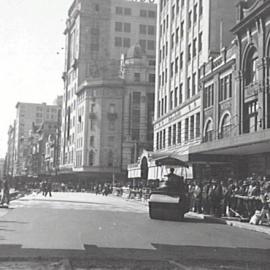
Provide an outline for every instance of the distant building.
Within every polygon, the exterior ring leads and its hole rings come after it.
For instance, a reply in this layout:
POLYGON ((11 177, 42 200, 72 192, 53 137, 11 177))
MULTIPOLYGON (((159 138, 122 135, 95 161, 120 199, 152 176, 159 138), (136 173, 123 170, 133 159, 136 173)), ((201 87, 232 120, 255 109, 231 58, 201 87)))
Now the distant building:
POLYGON ((8 140, 7 151, 5 161, 5 175, 9 176, 13 176, 14 168, 14 163, 15 145, 15 129, 16 123, 15 120, 13 125, 10 125, 8 132, 8 140))
POLYGON ((4 176, 4 171, 5 159, 1 158, 0 161, 0 178, 1 180, 4 176))
MULTIPOLYGON (((135 119, 140 119, 138 107, 143 108, 145 102, 151 96, 147 96, 148 91, 145 82, 149 83, 153 87, 155 61, 156 31, 156 5, 148 2, 140 2, 121 0, 112 1, 106 0, 75 0, 69 10, 66 31, 66 62, 63 76, 65 88, 61 137, 61 162, 60 167, 61 173, 75 172, 88 181, 99 179, 103 181, 111 179, 113 173, 120 175, 132 156, 136 155, 142 145, 149 143, 144 125, 149 121, 134 124, 123 130, 125 123, 132 122, 128 119, 132 114, 135 119), (133 66, 133 71, 125 75, 128 80, 128 92, 133 98, 128 97, 125 91, 125 83, 119 76, 121 54, 127 54, 129 48, 136 44, 140 45, 141 50, 145 52, 143 57, 133 61, 138 62, 138 67, 133 66), (132 113, 124 119, 123 116, 129 108, 123 103, 125 101, 134 102, 132 113), (131 128, 136 135, 132 140, 131 128), (143 126, 145 131, 137 131, 143 126), (142 73, 147 70, 147 77, 142 73), (126 141, 123 147, 122 141, 126 141), (127 161, 122 157, 127 157, 127 161)), ((129 61, 125 57, 124 69, 129 68, 129 61)), ((141 119, 145 115, 146 111, 141 113, 141 119)))
POLYGON ((45 103, 40 104, 28 103, 23 103, 19 102, 16 106, 17 111, 15 125, 15 135, 14 158, 14 167, 13 176, 19 176, 27 174, 26 162, 28 157, 28 143, 29 133, 32 128, 33 124, 39 126, 44 122, 48 121, 57 122, 58 120, 58 105, 48 105, 45 103))

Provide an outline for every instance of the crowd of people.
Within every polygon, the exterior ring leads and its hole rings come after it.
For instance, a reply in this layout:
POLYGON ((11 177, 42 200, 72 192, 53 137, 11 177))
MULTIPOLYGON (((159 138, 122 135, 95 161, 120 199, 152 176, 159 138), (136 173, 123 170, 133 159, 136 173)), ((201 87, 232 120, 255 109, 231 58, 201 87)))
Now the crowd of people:
POLYGON ((230 179, 226 181, 220 181, 213 179, 202 183, 195 180, 188 183, 188 194, 191 211, 201 213, 214 215, 218 217, 227 216, 237 216, 244 219, 250 219, 257 209, 261 214, 261 223, 266 219, 266 222, 270 223, 269 207, 270 201, 270 181, 265 177, 255 177, 253 176, 241 181, 230 179))

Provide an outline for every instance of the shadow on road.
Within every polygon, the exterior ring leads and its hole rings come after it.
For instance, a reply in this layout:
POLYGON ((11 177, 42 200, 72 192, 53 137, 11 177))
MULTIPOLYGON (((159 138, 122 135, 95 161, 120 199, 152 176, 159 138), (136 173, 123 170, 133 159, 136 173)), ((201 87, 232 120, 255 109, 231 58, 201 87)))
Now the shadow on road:
POLYGON ((15 261, 44 260, 68 259, 71 263, 77 267, 86 267, 93 264, 100 266, 105 264, 114 265, 116 269, 120 269, 119 264, 124 265, 128 265, 129 269, 183 269, 183 266, 196 267, 192 269, 269 269, 270 263, 270 249, 238 248, 215 247, 195 246, 178 246, 158 244, 151 244, 155 249, 151 250, 145 249, 109 248, 104 248, 93 245, 86 245, 84 250, 41 249, 28 249, 18 245, 0 245, 0 262, 6 259, 15 261))

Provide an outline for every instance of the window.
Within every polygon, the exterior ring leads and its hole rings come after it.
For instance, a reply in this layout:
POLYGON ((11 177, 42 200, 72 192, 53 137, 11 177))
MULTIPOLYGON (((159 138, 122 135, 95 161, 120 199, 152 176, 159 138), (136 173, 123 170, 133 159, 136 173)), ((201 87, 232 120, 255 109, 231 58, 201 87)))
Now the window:
POLYGON ((146 34, 146 30, 147 26, 145 25, 141 25, 140 23, 139 28, 140 34, 146 34))
POLYGON ((155 83, 155 74, 149 74, 149 82, 151 83, 155 83))
POLYGON ((124 14, 127 15, 131 15, 131 8, 124 8, 124 14))
POLYGON ((118 47, 122 47, 122 38, 120 37, 115 37, 115 46, 118 47))
POLYGON ((139 40, 139 43, 142 49, 145 50, 146 50, 146 40, 139 40))
POLYGON ((117 111, 115 109, 116 105, 114 104, 110 104, 109 107, 109 113, 113 114, 117 111))
POLYGON ((188 15, 188 28, 191 28, 192 22, 192 11, 190 11, 188 15))
POLYGON ((249 133, 256 132, 258 128, 258 101, 256 100, 245 104, 244 107, 244 124, 243 122, 244 133, 249 133))
POLYGON ((143 17, 147 17, 147 10, 140 10, 140 16, 143 17))
POLYGON ((120 22, 115 22, 115 31, 118 32, 122 32, 122 23, 120 22))
POLYGON ((202 0, 199 0, 199 15, 201 16, 203 12, 203 7, 202 0))
POLYGON ((93 147, 94 145, 94 136, 90 136, 90 146, 93 147))
POLYGON ((198 49, 200 53, 202 49, 202 32, 199 33, 199 36, 198 49))
POLYGON ((113 151, 110 149, 108 153, 108 167, 112 167, 114 165, 113 162, 114 158, 113 155, 113 151))
POLYGON ((183 101, 183 83, 181 83, 179 87, 179 104, 181 105, 183 101))
POLYGON ((171 37, 171 49, 175 48, 174 47, 174 34, 172 34, 171 37))
POLYGON ((124 47, 129 48, 130 46, 130 38, 124 38, 123 45, 124 47))
POLYGON ((222 120, 220 133, 219 136, 220 139, 225 138, 230 136, 231 128, 231 118, 229 114, 226 114, 223 118, 222 120))
POLYGON ((232 94, 232 74, 226 76, 225 77, 220 79, 219 84, 219 101, 221 101, 225 100, 229 98, 231 98, 232 94))
POLYGON ((180 0, 176 0, 176 11, 178 15, 180 9, 180 5, 179 4, 180 0))
POLYGON ((193 140, 194 138, 194 130, 195 126, 194 115, 190 117, 190 139, 193 140))
POLYGON ((175 72, 177 75, 178 71, 178 61, 179 61, 178 57, 176 57, 175 62, 175 72))
POLYGON ((172 143, 174 146, 176 143, 176 124, 173 125, 173 130, 172 143))
POLYGON ((172 129, 170 126, 168 129, 168 146, 171 146, 172 140, 171 141, 172 138, 171 137, 172 133, 171 135, 172 131, 172 129))
POLYGON ((193 22, 196 23, 197 21, 197 4, 195 4, 193 10, 193 22))
POLYGON ((174 107, 177 107, 178 105, 178 89, 176 86, 174 93, 174 107))
POLYGON ((246 69, 245 74, 246 72, 246 85, 248 85, 257 82, 258 78, 258 71, 257 66, 258 58, 258 54, 255 48, 248 54, 247 58, 246 69))
POLYGON ((184 21, 181 22, 180 30, 180 34, 181 40, 184 36, 184 21))
POLYGON ((189 138, 189 118, 186 118, 185 121, 185 142, 187 142, 189 138))
POLYGON ((136 82, 140 82, 140 73, 134 73, 134 81, 136 82))
POLYGON ((197 56, 196 55, 197 49, 196 47, 197 41, 196 37, 193 41, 193 57, 197 56))
POLYGON ((214 98, 214 84, 212 84, 206 87, 205 88, 204 93, 205 91, 204 96, 205 103, 204 101, 204 107, 207 108, 213 106, 214 98))
POLYGON ((193 73, 192 78, 192 96, 196 94, 196 84, 197 86, 196 81, 196 73, 193 73))
POLYGON ((172 19, 173 21, 175 17, 175 4, 174 6, 173 4, 171 13, 172 19))
POLYGON ((159 132, 157 132, 156 135, 156 150, 159 150, 159 144, 160 146, 159 141, 159 132))
POLYGON ((129 33, 131 32, 131 24, 129 23, 124 23, 124 32, 129 33))
POLYGON ((175 41, 177 45, 179 41, 179 27, 178 26, 176 30, 175 41))
POLYGON ((171 75, 170 73, 171 77, 173 77, 174 71, 174 63, 172 61, 171 66, 171 71, 170 69, 171 75))
POLYGON ((149 25, 148 28, 148 34, 151 35, 155 35, 155 26, 149 25))
POLYGON ((196 133, 195 131, 196 135, 196 137, 197 139, 200 135, 200 113, 197 113, 196 116, 196 133))
POLYGON ((171 91, 170 94, 170 104, 169 109, 172 110, 173 106, 173 91, 171 91))
POLYGON ((191 44, 189 44, 188 47, 188 61, 192 60, 191 59, 191 44))
POLYGON ((149 10, 148 13, 148 17, 151 18, 155 18, 156 16, 156 12, 154 11, 149 10))
POLYGON ((177 139, 177 143, 180 144, 181 142, 182 131, 181 130, 181 122, 182 121, 178 122, 177 127, 178 125, 177 139))
POLYGON ((147 45, 148 50, 155 50, 155 41, 153 40, 148 40, 147 45))
POLYGON ((183 52, 181 52, 180 55, 180 70, 184 69, 183 68, 183 52))
POLYGON ((89 166, 93 166, 94 162, 94 152, 95 151, 91 150, 89 152, 89 166))
POLYGON ((205 142, 209 142, 213 140, 213 124, 212 120, 209 119, 206 124, 205 133, 204 140, 205 142))
POLYGON ((187 79, 187 96, 186 94, 188 100, 190 97, 190 93, 191 95, 190 91, 191 93, 190 84, 191 79, 189 76, 187 79))
POLYGON ((164 129, 163 132, 163 148, 165 148, 166 144, 166 129, 164 129))
POLYGON ((115 11, 116 9, 116 12, 117 15, 122 15, 123 11, 123 8, 121 7, 116 7, 115 11))

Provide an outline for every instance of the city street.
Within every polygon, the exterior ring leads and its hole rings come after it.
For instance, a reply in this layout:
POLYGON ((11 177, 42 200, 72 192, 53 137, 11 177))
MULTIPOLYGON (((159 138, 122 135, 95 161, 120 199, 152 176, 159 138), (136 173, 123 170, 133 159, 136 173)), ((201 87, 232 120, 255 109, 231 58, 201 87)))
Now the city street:
POLYGON ((88 193, 53 193, 52 197, 45 198, 40 194, 33 194, 11 203, 10 209, 0 209, 0 269, 18 269, 15 264, 20 264, 22 269, 188 269, 192 266, 197 269, 270 269, 270 239, 268 235, 232 227, 217 223, 211 223, 201 219, 187 216, 184 222, 173 222, 148 219, 147 204, 136 201, 128 201, 120 197, 96 195, 88 193), (45 268, 37 268, 41 265, 45 268))

